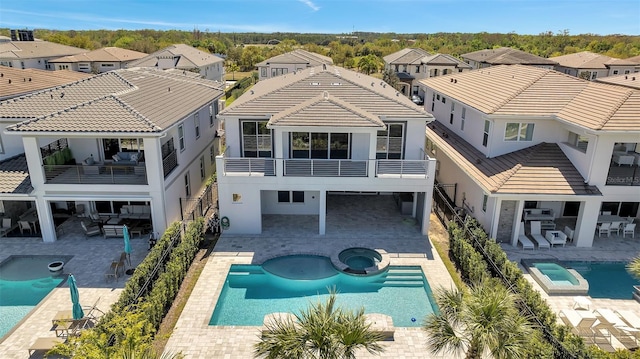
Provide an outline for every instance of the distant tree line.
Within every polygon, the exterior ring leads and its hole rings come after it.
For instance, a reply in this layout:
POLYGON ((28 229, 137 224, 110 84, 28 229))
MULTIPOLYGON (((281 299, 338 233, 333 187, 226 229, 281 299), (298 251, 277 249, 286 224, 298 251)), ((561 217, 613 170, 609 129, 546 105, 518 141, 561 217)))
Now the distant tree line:
MULTIPOLYGON (((331 57, 337 65, 349 68, 356 67, 366 72, 377 72, 373 65, 374 61, 373 56, 378 58, 377 64, 381 65, 382 57, 406 47, 417 47, 432 53, 443 53, 455 56, 474 51, 500 47, 513 47, 545 58, 583 51, 589 51, 617 58, 625 58, 640 55, 640 36, 620 35, 600 35, 590 34, 572 35, 566 30, 555 33, 550 31, 536 35, 522 35, 514 33, 457 33, 409 34, 359 32, 348 34, 263 33, 226 33, 195 30, 191 31, 165 30, 75 30, 63 31, 42 29, 34 31, 37 38, 53 42, 74 46, 91 50, 108 46, 114 46, 147 53, 151 53, 172 44, 181 43, 189 44, 204 51, 222 55, 227 59, 227 64, 234 64, 242 71, 250 71, 254 69, 255 64, 268 58, 299 48, 331 57)), ((0 35, 9 36, 9 29, 0 29, 0 35)))

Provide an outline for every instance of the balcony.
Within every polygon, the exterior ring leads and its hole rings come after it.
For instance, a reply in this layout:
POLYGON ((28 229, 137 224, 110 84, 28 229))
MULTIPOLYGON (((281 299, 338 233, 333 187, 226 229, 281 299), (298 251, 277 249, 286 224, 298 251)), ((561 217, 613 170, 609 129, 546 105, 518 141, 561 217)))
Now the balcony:
POLYGON ((620 154, 614 153, 610 165, 607 178, 606 185, 613 186, 640 186, 640 154, 635 153, 631 154, 620 154))
POLYGON ((356 160, 334 159, 283 159, 261 158, 233 158, 223 157, 224 176, 276 176, 276 166, 283 166, 283 175, 289 177, 368 177, 369 165, 375 166, 375 177, 385 178, 428 178, 428 160, 356 160))
POLYGON ((45 176, 45 183, 50 184, 125 184, 144 185, 148 184, 145 165, 141 164, 136 166, 123 166, 101 165, 86 166, 70 165, 43 165, 43 169, 45 176))

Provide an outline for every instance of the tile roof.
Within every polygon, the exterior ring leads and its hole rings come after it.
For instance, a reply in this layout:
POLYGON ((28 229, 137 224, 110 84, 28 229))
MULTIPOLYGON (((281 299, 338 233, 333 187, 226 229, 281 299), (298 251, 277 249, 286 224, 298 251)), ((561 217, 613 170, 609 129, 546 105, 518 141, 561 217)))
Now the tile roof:
POLYGON ((131 69, 112 71, 67 85, 41 91, 10 100, 0 102, 0 118, 11 118, 25 121, 9 127, 7 131, 27 132, 31 131, 62 132, 160 132, 222 95, 221 84, 215 82, 152 69, 131 69))
POLYGON ((640 90, 640 73, 630 73, 632 74, 614 75, 615 76, 600 77, 594 80, 596 82, 627 87, 635 89, 640 90))
POLYGON ((85 52, 87 51, 85 49, 44 41, 5 41, 0 43, 0 59, 25 59, 51 57, 58 57, 77 54, 85 52))
POLYGON ((148 55, 145 53, 135 51, 116 47, 105 47, 96 50, 79 54, 67 56, 49 60, 50 63, 67 63, 90 62, 126 62, 136 60, 148 55))
POLYGON ((427 56, 421 59, 423 64, 436 65, 455 65, 459 68, 464 68, 471 69, 472 67, 468 64, 450 55, 446 54, 442 54, 438 53, 433 55, 427 56))
POLYGON ((601 195, 597 187, 586 185, 583 177, 564 154, 557 144, 543 143, 524 149, 492 158, 487 158, 479 151, 456 134, 450 133, 445 126, 433 121, 427 128, 427 137, 437 145, 439 150, 451 159, 485 191, 494 194, 523 195, 601 195))
MULTIPOLYGON (((313 99, 326 92, 329 99, 342 102, 343 107, 366 118, 370 116, 398 118, 422 118, 426 120, 433 118, 424 109, 416 105, 412 101, 378 79, 338 67, 332 66, 320 66, 261 81, 221 112, 220 116, 272 116, 276 117, 301 103, 313 99)), ((313 125, 322 125, 333 126, 333 121, 327 122, 313 122, 313 125)), ((327 106, 316 107, 330 111, 335 111, 335 107, 327 106)), ((321 118, 322 114, 315 113, 321 118)))
POLYGON ((386 63, 394 65, 397 64, 401 65, 404 64, 421 64, 424 57, 431 56, 431 54, 424 50, 419 48, 406 48, 395 53, 388 55, 383 58, 386 63))
POLYGON ((24 154, 16 156, 2 161, 0 161, 0 193, 5 194, 25 194, 30 193, 33 189, 30 179, 26 157, 24 154))
POLYGON ((638 65, 640 65, 640 55, 632 57, 625 59, 628 61, 634 63, 638 65))
POLYGON ((215 63, 223 62, 224 60, 217 56, 207 53, 185 44, 174 44, 137 60, 130 62, 127 66, 128 68, 139 67, 156 67, 159 58, 171 58, 176 59, 175 68, 184 69, 194 68, 204 66, 215 63))
POLYGON ((349 104, 337 98, 331 97, 327 91, 317 96, 290 108, 275 115, 271 118, 268 124, 272 126, 312 126, 317 125, 321 126, 344 127, 375 127, 384 128, 385 124, 376 116, 366 111, 351 107, 349 104))
POLYGON ((592 130, 625 131, 640 131, 640 112, 636 101, 640 92, 630 89, 591 82, 550 70, 519 65, 498 66, 476 70, 444 77, 437 77, 421 80, 421 84, 466 104, 486 114, 503 115, 547 116, 561 119, 592 130))
POLYGON ((519 50, 507 47, 502 47, 495 49, 486 49, 468 53, 461 55, 462 58, 471 60, 482 63, 486 63, 492 65, 512 65, 516 64, 527 65, 555 65, 556 63, 553 59, 549 59, 535 55, 519 50))
POLYGON ((39 90, 64 84, 87 78, 93 75, 84 73, 64 70, 56 71, 50 71, 35 69, 22 69, 4 66, 0 66, 0 99, 3 99, 17 96, 39 90))
POLYGON ((315 53, 300 49, 296 49, 296 50, 272 57, 257 64, 256 63, 256 67, 262 66, 266 66, 270 64, 305 64, 309 67, 312 67, 324 64, 330 65, 333 64, 332 58, 315 53))
POLYGON ((559 66, 580 69, 606 69, 609 65, 623 66, 627 65, 629 66, 638 65, 633 61, 618 59, 603 55, 587 51, 575 53, 550 58, 557 62, 559 66))

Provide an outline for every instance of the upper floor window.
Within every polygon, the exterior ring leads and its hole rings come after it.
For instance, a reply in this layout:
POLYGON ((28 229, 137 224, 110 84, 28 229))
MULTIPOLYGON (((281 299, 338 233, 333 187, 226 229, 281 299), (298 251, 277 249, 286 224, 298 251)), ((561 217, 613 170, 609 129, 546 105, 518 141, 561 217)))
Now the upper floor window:
POLYGON ((588 145, 589 140, 587 136, 580 135, 572 132, 569 132, 568 141, 569 144, 580 151, 584 153, 586 153, 586 152, 588 145))
POLYGON ((243 157, 265 157, 269 158, 272 157, 272 148, 271 131, 267 127, 267 121, 241 121, 242 131, 242 145, 243 157))
POLYGON ((1 134, 0 135, 0 154, 3 154, 4 152, 4 148, 3 146, 1 134))
POLYGON ((190 183, 189 172, 187 172, 184 176, 185 193, 185 197, 190 197, 191 195, 190 183))
POLYGON ((618 70, 614 70, 613 73, 613 75, 616 75, 620 72, 618 70))
POLYGON ((624 74, 629 74, 630 72, 630 70, 626 70, 625 69, 624 74))
POLYGON ((453 102, 451 103, 450 120, 450 124, 453 124, 454 120, 455 107, 455 103, 453 102))
POLYGON ((215 150, 215 145, 211 145, 210 148, 210 164, 215 164, 215 155, 216 157, 215 150))
POLYGON ((267 77, 267 68, 261 68, 261 77, 267 77))
POLYGON ((201 180, 204 180, 206 176, 206 173, 204 156, 201 156, 200 159, 200 174, 201 180))
POLYGON ((483 138, 482 145, 487 148, 489 135, 490 127, 490 121, 486 120, 485 119, 483 134, 483 138))
POLYGON ((534 125, 533 123, 507 123, 506 127, 504 141, 532 141, 533 137, 534 125))
POLYGON ((488 195, 486 194, 483 195, 482 206, 482 211, 486 213, 488 200, 488 195))
POLYGON ((395 71, 398 72, 399 72, 399 66, 397 63, 395 66, 395 71))
POLYGON ((403 65, 402 70, 403 72, 407 72, 407 65, 403 65))
POLYGON ((272 68, 271 71, 271 76, 274 77, 289 73, 287 68, 272 68))
POLYGON ((214 124, 214 115, 213 104, 209 106, 209 118, 210 126, 211 128, 214 124))
POLYGON ((449 70, 447 69, 443 69, 443 75, 447 75, 449 72, 449 70))
POLYGON ((591 73, 591 80, 595 80, 597 78, 597 74, 599 74, 595 71, 591 73))
POLYGON ((179 145, 180 151, 184 151, 185 149, 184 130, 183 126, 182 124, 178 126, 178 135, 179 145))
POLYGON ((198 139, 200 136, 200 126, 199 115, 200 114, 196 113, 194 115, 194 123, 196 139, 198 139))
POLYGON ((293 132, 290 137, 291 143, 291 158, 307 158, 330 159, 346 159, 350 158, 350 138, 348 133, 325 133, 293 132))
POLYGON ((387 129, 379 131, 378 130, 377 137, 376 159, 403 159, 404 124, 402 123, 387 123, 387 129))
POLYGON ((431 76, 433 77, 437 77, 439 73, 438 69, 432 69, 431 72, 431 76))
POLYGON ((446 97, 444 96, 442 96, 442 103, 446 103, 446 97))
POLYGON ((417 65, 415 68, 415 73, 420 73, 420 65, 417 65))

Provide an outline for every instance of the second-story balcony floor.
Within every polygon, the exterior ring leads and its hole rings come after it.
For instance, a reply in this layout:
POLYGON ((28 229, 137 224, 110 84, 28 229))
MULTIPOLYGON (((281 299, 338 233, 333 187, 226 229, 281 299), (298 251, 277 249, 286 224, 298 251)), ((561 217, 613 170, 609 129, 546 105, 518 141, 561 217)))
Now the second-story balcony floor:
POLYGON ((139 185, 144 185, 148 184, 146 173, 146 169, 143 163, 135 166, 97 165, 92 166, 72 165, 44 165, 43 168, 45 176, 45 182, 48 184, 116 184, 139 185))
POLYGON ((374 168, 376 177, 391 177, 400 178, 404 177, 419 178, 426 178, 428 174, 428 166, 429 160, 362 160, 340 159, 284 159, 262 158, 230 158, 224 157, 224 175, 229 176, 275 176, 277 167, 281 167, 283 176, 298 177, 368 177, 370 165, 374 168))

